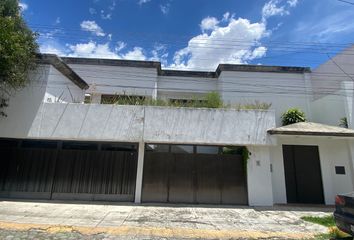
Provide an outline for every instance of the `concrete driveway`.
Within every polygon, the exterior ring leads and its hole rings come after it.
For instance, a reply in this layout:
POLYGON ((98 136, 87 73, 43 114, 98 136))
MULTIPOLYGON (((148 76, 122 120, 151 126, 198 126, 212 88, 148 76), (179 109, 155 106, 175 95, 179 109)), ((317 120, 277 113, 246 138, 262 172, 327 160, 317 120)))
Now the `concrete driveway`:
POLYGON ((263 238, 299 239, 308 238, 320 233, 326 233, 327 229, 319 225, 308 223, 301 220, 300 216, 323 216, 331 214, 333 208, 319 208, 280 206, 269 208, 257 208, 232 206, 228 207, 223 207, 196 205, 191 206, 181 205, 148 205, 89 203, 32 202, 14 201, 0 201, 0 238, 33 237, 33 239, 75 239, 79 238, 88 239, 194 239, 236 239, 263 238), (59 234, 59 238, 55 237, 59 234))

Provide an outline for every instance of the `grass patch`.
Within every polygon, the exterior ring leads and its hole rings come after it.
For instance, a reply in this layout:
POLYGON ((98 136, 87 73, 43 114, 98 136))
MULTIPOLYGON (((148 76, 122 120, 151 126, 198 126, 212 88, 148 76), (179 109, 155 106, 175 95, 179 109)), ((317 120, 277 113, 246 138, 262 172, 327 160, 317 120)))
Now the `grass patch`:
POLYGON ((335 225, 334 217, 331 214, 330 216, 322 217, 317 217, 307 216, 301 217, 302 220, 313 223, 321 225, 327 227, 334 227, 335 225))
MULTIPOLYGON (((313 223, 321 225, 329 228, 329 232, 326 234, 322 234, 315 236, 314 240, 319 240, 338 239, 348 239, 348 237, 350 237, 350 236, 343 232, 339 230, 336 226, 333 215, 329 215, 331 216, 320 217, 316 217, 308 216, 301 217, 302 220, 313 223)), ((353 238, 349 238, 350 239, 352 239, 353 238)))

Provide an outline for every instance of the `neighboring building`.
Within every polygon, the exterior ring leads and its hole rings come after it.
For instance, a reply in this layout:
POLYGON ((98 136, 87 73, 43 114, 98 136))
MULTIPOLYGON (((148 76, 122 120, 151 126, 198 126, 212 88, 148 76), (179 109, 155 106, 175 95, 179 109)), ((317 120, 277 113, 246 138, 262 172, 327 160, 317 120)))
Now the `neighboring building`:
MULTIPOLYGON (((353 87, 348 79, 334 81, 322 77, 328 75, 328 62, 311 72, 310 68, 269 66, 220 64, 215 72, 179 71, 161 69, 160 62, 73 58, 59 58, 54 55, 42 55, 38 72, 31 75, 31 84, 11 98, 7 110, 8 117, 0 120, 0 149, 2 156, 0 171, 0 196, 51 199, 72 199, 153 202, 233 204, 264 206, 282 203, 306 203, 333 204, 335 194, 353 191, 354 181, 354 146, 353 142, 354 130, 335 127, 343 117, 347 117, 349 126, 352 127, 353 87), (231 105, 246 104, 258 102, 272 104, 269 110, 246 110, 136 106, 111 104, 117 99, 129 98, 138 101, 145 98, 179 101, 202 101, 208 92, 219 92, 224 102, 231 105), (309 122, 282 127, 280 118, 283 112, 292 107, 299 108, 305 112, 309 122), (247 165, 242 153, 246 146, 250 153, 247 165)), ((347 72, 347 77, 354 76, 352 72, 347 72)), ((354 57, 344 60, 354 62, 354 57)))

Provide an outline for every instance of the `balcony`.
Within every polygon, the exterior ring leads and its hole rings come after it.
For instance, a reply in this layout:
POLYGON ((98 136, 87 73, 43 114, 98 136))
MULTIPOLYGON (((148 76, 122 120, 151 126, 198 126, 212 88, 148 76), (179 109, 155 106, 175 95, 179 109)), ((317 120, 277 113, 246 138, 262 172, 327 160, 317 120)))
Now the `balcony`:
POLYGON ((29 138, 95 141, 136 142, 182 144, 229 145, 270 145, 266 130, 275 127, 275 115, 273 111, 255 110, 241 110, 219 109, 195 108, 156 107, 148 106, 111 105, 81 104, 42 103, 30 128, 27 132, 17 133, 17 136, 1 136, 5 137, 14 137, 29 138))

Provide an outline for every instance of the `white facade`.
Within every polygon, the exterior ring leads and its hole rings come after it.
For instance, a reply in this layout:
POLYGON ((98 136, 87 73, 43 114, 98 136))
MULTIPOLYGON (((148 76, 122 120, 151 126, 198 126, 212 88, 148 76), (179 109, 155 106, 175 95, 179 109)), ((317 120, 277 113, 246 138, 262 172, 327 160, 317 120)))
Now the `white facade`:
POLYGON ((90 86, 87 90, 80 87, 67 76, 53 66, 45 64, 40 67, 40 74, 31 74, 31 84, 11 98, 6 112, 8 117, 0 120, 0 138, 25 138, 66 140, 132 142, 139 143, 139 156, 136 201, 140 199, 143 170, 142 145, 148 143, 247 146, 251 153, 247 169, 248 196, 250 206, 265 206, 287 203, 284 164, 282 145, 314 145, 319 147, 320 162, 325 204, 333 204, 335 194, 354 191, 354 142, 349 138, 332 137, 268 136, 266 130, 281 125, 281 114, 290 108, 298 108, 304 111, 309 121, 338 126, 341 118, 346 117, 350 128, 353 128, 354 88, 350 77, 354 72, 349 63, 354 64, 354 58, 344 51, 344 55, 339 55, 316 69, 311 73, 306 69, 263 67, 252 66, 246 69, 223 69, 208 73, 162 70, 157 62, 137 62, 108 60, 63 59, 74 72, 90 86), (205 94, 212 91, 219 92, 224 102, 231 105, 260 102, 272 104, 269 111, 247 111, 152 107, 136 106, 123 106, 99 104, 83 104, 85 94, 91 94, 91 103, 101 103, 101 95, 128 95, 167 99, 202 99, 205 94), (342 166, 347 170, 345 175, 335 174, 335 166, 342 166), (342 64, 343 69, 339 69, 337 64, 342 64))

